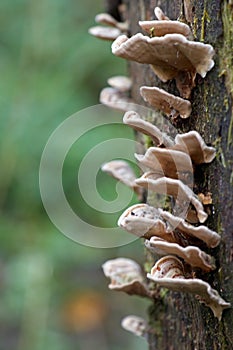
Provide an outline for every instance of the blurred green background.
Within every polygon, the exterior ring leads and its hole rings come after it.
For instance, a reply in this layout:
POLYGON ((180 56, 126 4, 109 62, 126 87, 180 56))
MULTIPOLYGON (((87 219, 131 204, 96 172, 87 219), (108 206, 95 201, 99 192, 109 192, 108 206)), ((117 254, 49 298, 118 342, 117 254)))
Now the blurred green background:
MULTIPOLYGON (((0 350, 10 349, 23 350, 87 350, 95 348, 103 350, 134 349, 139 350, 148 348, 144 341, 121 329, 120 324, 121 318, 129 314, 145 315, 148 303, 137 298, 109 291, 107 287, 108 283, 101 270, 101 266, 106 260, 120 256, 130 257, 142 263, 143 259, 142 242, 136 241, 123 247, 108 249, 96 249, 83 246, 73 242, 60 233, 52 224, 46 214, 40 199, 38 170, 42 152, 50 135, 61 122, 74 113, 86 107, 97 104, 100 90, 105 86, 108 77, 118 74, 125 74, 126 67, 123 61, 112 56, 110 52, 110 44, 96 39, 87 34, 88 28, 94 24, 94 16, 103 10, 103 0, 94 1, 54 0, 0 0, 0 71, 1 75, 0 84, 0 162, 1 166, 0 197, 1 218, 0 231, 0 350)), ((73 190, 76 185, 76 170, 79 160, 75 146, 67 160, 64 173, 64 187, 70 202, 78 212, 82 210, 84 216, 88 216, 88 210, 73 190)), ((117 134, 133 137, 131 132, 124 127, 118 130, 113 127, 91 136, 92 142, 99 142, 100 138, 117 134)), ((115 181, 103 175, 101 179, 104 198, 115 198, 115 181)), ((109 219, 115 224, 116 218, 106 218, 96 213, 92 214, 93 220, 102 225, 109 225, 109 219)), ((90 134, 79 143, 84 155, 90 144, 90 134)))

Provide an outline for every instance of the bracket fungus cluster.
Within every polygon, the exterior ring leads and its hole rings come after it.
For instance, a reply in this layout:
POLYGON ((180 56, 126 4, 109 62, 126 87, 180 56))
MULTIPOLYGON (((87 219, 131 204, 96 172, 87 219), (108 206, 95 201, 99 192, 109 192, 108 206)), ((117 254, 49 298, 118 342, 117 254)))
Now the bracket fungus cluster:
POLYGON ((130 207, 123 212, 118 221, 118 225, 128 232, 140 237, 148 239, 155 236, 163 239, 168 242, 177 243, 182 242, 181 246, 187 246, 188 244, 196 239, 205 243, 207 247, 213 248, 217 247, 220 242, 220 235, 214 231, 203 225, 195 226, 191 225, 183 219, 179 218, 160 208, 155 208, 144 203, 140 203, 130 207))
POLYGON ((173 256, 168 255, 158 260, 151 270, 151 273, 147 274, 148 278, 161 286, 162 286, 175 291, 180 291, 187 292, 192 294, 197 295, 198 299, 209 307, 210 307, 214 314, 214 316, 221 320, 223 310, 230 307, 230 304, 221 298, 217 291, 211 288, 211 286, 206 282, 200 279, 196 278, 186 278, 183 265, 181 261, 177 258, 173 256))
MULTIPOLYGON (((104 274, 112 280, 108 288, 155 299, 158 295, 153 288, 163 287, 177 291, 194 294, 200 302, 208 306, 216 317, 221 320, 223 310, 230 307, 229 303, 223 300, 217 291, 212 288, 207 282, 195 277, 199 272, 201 276, 216 269, 214 257, 205 252, 204 249, 217 247, 221 239, 220 235, 203 225, 208 216, 200 196, 196 195, 193 190, 193 173, 200 164, 213 162, 216 153, 213 147, 207 146, 200 134, 196 131, 192 131, 172 137, 159 127, 143 119, 140 115, 140 109, 130 108, 134 102, 127 94, 131 87, 132 82, 124 77, 115 77, 107 80, 111 88, 106 88, 101 92, 100 101, 110 107, 119 109, 126 112, 123 118, 123 123, 150 137, 153 143, 153 147, 149 147, 144 154, 135 154, 137 162, 148 169, 140 178, 136 178, 135 174, 125 161, 112 161, 103 165, 102 170, 107 172, 115 178, 131 188, 141 197, 143 189, 168 196, 173 198, 171 204, 172 212, 142 203, 135 204, 124 211, 118 221, 118 225, 128 232, 144 239, 146 247, 154 254, 160 257, 147 275, 148 281, 144 277, 141 269, 137 263, 129 259, 120 258, 108 261, 103 266, 104 274)), ((118 30, 118 34, 112 45, 112 52, 117 56, 141 63, 150 64, 156 75, 164 82, 175 78, 181 98, 156 87, 141 86, 140 91, 143 98, 153 107, 160 110, 168 116, 186 118, 191 115, 191 104, 189 100, 197 72, 203 79, 214 65, 213 56, 215 51, 211 45, 192 41, 192 32, 187 25, 178 21, 172 21, 166 17, 160 8, 156 7, 154 12, 158 20, 138 22, 142 29, 147 35, 138 33, 129 38, 125 35, 120 35, 119 31, 126 31, 126 25, 102 15, 97 17, 97 21, 112 27, 118 30)), ((130 316, 122 322, 123 327, 139 335, 144 335, 147 328, 145 321, 135 316, 130 316)))
POLYGON ((172 79, 176 80, 177 87, 182 98, 190 98, 192 89, 195 85, 195 79, 197 72, 203 78, 206 76, 207 72, 211 70, 214 65, 213 57, 215 52, 211 45, 193 41, 190 28, 185 24, 175 21, 171 21, 163 15, 162 17, 156 9, 155 14, 159 20, 138 22, 141 27, 149 36, 138 33, 129 38, 125 35, 118 36, 112 45, 112 52, 117 56, 140 63, 146 64, 150 64, 154 72, 163 83, 172 79))

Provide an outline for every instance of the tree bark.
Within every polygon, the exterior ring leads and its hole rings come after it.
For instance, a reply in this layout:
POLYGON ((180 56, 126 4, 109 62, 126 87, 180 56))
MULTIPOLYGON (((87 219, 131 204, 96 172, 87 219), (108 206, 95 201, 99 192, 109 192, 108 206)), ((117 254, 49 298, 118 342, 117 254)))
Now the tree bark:
MULTIPOLYGON (((216 259, 217 269, 202 278, 209 282, 213 288, 217 289, 223 298, 233 306, 233 281, 232 277, 233 267, 233 172, 232 168, 233 134, 233 107, 232 103, 233 83, 233 2, 225 0, 179 0, 175 1, 167 0, 125 0, 126 10, 130 26, 130 36, 141 31, 138 25, 138 20, 149 20, 154 18, 154 6, 159 6, 169 18, 174 19, 180 18, 191 26, 195 40, 211 44, 215 49, 215 67, 207 74, 206 79, 196 76, 196 85, 191 94, 192 113, 190 118, 177 122, 176 127, 181 133, 196 129, 204 139, 206 143, 216 147, 217 151, 217 157, 211 164, 200 166, 195 178, 194 190, 196 194, 212 192, 213 204, 210 208, 211 213, 205 224, 210 228, 220 233, 222 237, 220 246, 210 252, 216 259)), ((214 317, 210 309, 202 305, 192 296, 180 293, 168 292, 164 297, 155 301, 148 311, 151 330, 149 338, 149 350, 161 349, 176 350, 228 350, 233 349, 233 309, 224 310, 221 323, 214 317)), ((154 74, 150 66, 129 62, 129 73, 133 81, 132 96, 135 102, 145 105, 139 93, 139 88, 143 85, 160 87, 171 93, 178 95, 174 82, 162 83, 154 74)))

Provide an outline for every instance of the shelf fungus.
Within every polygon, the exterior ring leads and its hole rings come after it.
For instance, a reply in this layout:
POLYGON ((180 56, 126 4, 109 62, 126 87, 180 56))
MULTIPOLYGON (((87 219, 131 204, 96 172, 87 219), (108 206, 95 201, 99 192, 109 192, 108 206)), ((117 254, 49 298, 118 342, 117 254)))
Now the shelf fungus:
POLYGON ((137 107, 134 104, 132 99, 128 97, 128 95, 124 92, 112 87, 107 87, 103 89, 102 90, 100 94, 100 98, 99 98, 101 103, 111 108, 125 112, 133 110, 137 107))
POLYGON ((123 118, 123 123, 133 128, 137 131, 141 132, 146 135, 150 136, 153 141, 156 145, 163 145, 166 147, 170 147, 174 146, 174 142, 167 134, 163 132, 157 127, 151 123, 146 121, 140 117, 140 116, 137 112, 133 111, 129 111, 127 112, 126 112, 123 118))
POLYGON ((158 193, 163 194, 174 197, 176 203, 183 207, 187 206, 190 202, 196 210, 196 214, 197 218, 201 223, 205 222, 208 216, 204 209, 202 204, 198 197, 196 196, 190 188, 181 181, 176 179, 172 179, 167 177, 158 178, 156 173, 154 178, 154 172, 143 173, 143 176, 135 180, 136 184, 146 188, 147 189, 158 193))
POLYGON ((141 267, 134 261, 130 259, 124 258, 115 258, 117 259, 110 260, 104 263, 102 266, 105 276, 110 278, 111 282, 108 287, 112 290, 122 291, 130 295, 138 295, 144 297, 151 297, 151 293, 147 287, 145 279, 142 273, 141 267))
POLYGON ((197 131, 190 131, 186 133, 182 134, 177 134, 174 140, 166 133, 161 131, 157 126, 141 118, 141 116, 135 111, 127 111, 123 118, 123 123, 128 125, 138 131, 150 136, 156 146, 160 147, 162 146, 168 148, 170 152, 175 151, 179 151, 187 154, 190 156, 192 163, 197 165, 199 164, 212 162, 216 155, 216 151, 214 147, 207 146, 205 142, 201 136, 197 131))
POLYGON ((110 77, 107 81, 110 86, 122 92, 126 92, 130 90, 132 85, 132 80, 126 76, 112 76, 114 77, 110 77))
POLYGON ((208 163, 212 162, 216 155, 216 151, 215 148, 207 146, 200 134, 196 131, 192 131, 185 133, 176 135, 175 140, 175 146, 171 147, 174 149, 182 151, 189 154, 194 164, 208 163))
POLYGON ((213 68, 214 64, 213 57, 215 52, 211 45, 198 42, 191 41, 181 34, 169 34, 159 37, 153 37, 151 38, 140 33, 138 33, 129 38, 125 35, 120 35, 112 44, 112 51, 114 55, 129 60, 145 64, 150 64, 155 73, 161 81, 165 82, 172 79, 176 79, 176 84, 181 96, 184 98, 189 98, 192 89, 195 85, 194 81, 197 73, 203 78, 206 76, 207 72, 213 68))
POLYGON ((128 232, 133 234, 137 236, 149 239, 150 237, 155 236, 161 237, 169 241, 173 239, 170 232, 167 232, 165 223, 162 219, 160 215, 160 210, 146 204, 137 204, 130 207, 124 211, 118 220, 118 225, 124 229, 128 232))
POLYGON ((121 322, 121 324, 122 328, 132 333, 137 336, 143 337, 147 337, 148 329, 148 323, 142 318, 134 315, 130 315, 125 317, 124 317, 121 322))
POLYGON ((174 119, 179 116, 182 118, 188 118, 191 113, 191 104, 189 101, 169 93, 162 89, 156 87, 152 87, 142 86, 140 90, 141 95, 146 102, 147 102, 153 107, 160 110, 165 113, 168 117, 172 117, 174 119))
POLYGON ((122 160, 113 160, 109 162, 102 165, 101 169, 102 171, 107 173, 124 184, 129 187, 141 198, 142 194, 142 188, 135 183, 136 177, 136 176, 133 170, 126 161, 122 160))
POLYGON ((176 243, 168 242, 160 238, 156 237, 151 237, 150 240, 145 240, 145 246, 152 251, 160 255, 164 255, 169 254, 175 255, 183 259, 187 263, 194 267, 202 269, 205 272, 209 272, 216 268, 213 257, 209 255, 204 252, 198 247, 192 246, 183 247, 176 243))
POLYGON ((223 300, 217 291, 211 288, 211 286, 206 282, 200 279, 194 278, 185 278, 183 265, 179 259, 173 256, 167 256, 162 258, 152 267, 151 272, 147 274, 147 278, 153 281, 158 285, 169 289, 174 291, 178 291, 190 293, 196 295, 198 300, 203 303, 210 308, 219 321, 221 320, 223 310, 231 307, 229 303, 223 300))
POLYGON ((157 173, 161 175, 160 177, 169 177, 175 179, 180 179, 184 182, 189 181, 192 176, 193 171, 193 167, 190 156, 186 153, 178 151, 171 149, 155 147, 149 147, 146 152, 145 155, 135 154, 136 159, 143 165, 150 168, 157 173))
POLYGON ((120 29, 122 31, 126 31, 128 30, 128 26, 127 22, 121 22, 117 21, 114 17, 107 13, 101 13, 96 15, 95 20, 96 23, 113 27, 120 29))
POLYGON ((121 35, 121 31, 117 28, 106 27, 100 26, 96 26, 89 28, 89 29, 88 33, 95 37, 100 39, 109 41, 113 41, 121 35))
POLYGON ((162 21, 163 20, 170 20, 169 17, 166 16, 160 7, 155 7, 154 12, 154 13, 158 20, 162 21))
POLYGON ((106 40, 113 41, 124 32, 127 32, 128 28, 128 24, 125 22, 119 22, 113 17, 110 14, 106 13, 102 13, 95 16, 95 22, 102 25, 95 26, 90 28, 89 29, 88 33, 100 39, 106 40))
POLYGON ((172 243, 176 243, 187 246, 193 241, 197 239, 204 242, 208 247, 215 248, 220 242, 221 236, 204 225, 194 226, 188 223, 183 219, 179 218, 164 210, 150 206, 147 204, 141 203, 139 204, 135 204, 124 211, 118 220, 118 225, 128 232, 144 238, 149 239, 154 236, 161 238, 166 241, 172 243), (182 239, 179 238, 181 235, 182 239))
POLYGON ((139 24, 142 29, 148 34, 152 37, 157 36, 155 37, 160 37, 165 35, 168 34, 172 34, 177 33, 175 34, 180 34, 190 39, 192 35, 190 27, 184 23, 178 21, 164 20, 152 20, 150 21, 139 21, 139 24))
POLYGON ((194 226, 185 221, 185 220, 173 215, 170 213, 166 211, 160 211, 162 219, 167 223, 167 231, 174 231, 175 229, 183 235, 187 237, 195 237, 204 242, 208 247, 213 248, 217 247, 220 243, 221 237, 219 234, 214 231, 210 230, 207 226, 202 225, 198 226, 194 226))

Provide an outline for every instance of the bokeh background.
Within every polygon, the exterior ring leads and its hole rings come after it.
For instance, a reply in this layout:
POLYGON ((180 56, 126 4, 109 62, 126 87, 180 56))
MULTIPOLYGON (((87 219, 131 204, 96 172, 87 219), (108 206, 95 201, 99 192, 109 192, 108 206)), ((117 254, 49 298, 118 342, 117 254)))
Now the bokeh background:
MULTIPOLYGON (((1 110, 0 123, 0 208, 1 212, 0 233, 0 350, 10 349, 19 350, 88 350, 94 348, 104 350, 132 349, 137 350, 147 349, 146 342, 121 329, 120 323, 122 318, 128 314, 145 315, 149 303, 136 297, 132 297, 107 290, 108 282, 102 273, 101 266, 106 260, 120 256, 136 259, 139 263, 143 263, 143 247, 139 239, 125 246, 109 249, 96 249, 78 244, 68 239, 55 228, 47 216, 40 199, 38 170, 43 149, 50 135, 60 123, 74 113, 87 107, 97 104, 100 90, 106 85, 107 78, 114 75, 127 73, 124 61, 111 56, 110 44, 91 37, 87 32, 89 27, 94 25, 94 16, 104 10, 103 0, 13 0, 0 0, 0 106, 1 110)), ((70 151, 65 164, 63 178, 66 194, 75 210, 85 217, 90 216, 89 209, 81 199, 78 192, 76 180, 78 165, 82 157, 94 144, 107 137, 116 136, 133 137, 132 132, 125 127, 108 126, 110 128, 87 135, 70 151)), ((99 178, 99 184, 104 198, 111 200, 115 195, 115 181, 103 174, 99 178)), ((115 225, 116 218, 91 212, 92 221, 99 225, 115 225)))

